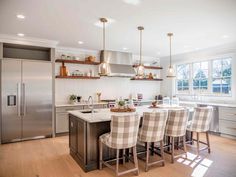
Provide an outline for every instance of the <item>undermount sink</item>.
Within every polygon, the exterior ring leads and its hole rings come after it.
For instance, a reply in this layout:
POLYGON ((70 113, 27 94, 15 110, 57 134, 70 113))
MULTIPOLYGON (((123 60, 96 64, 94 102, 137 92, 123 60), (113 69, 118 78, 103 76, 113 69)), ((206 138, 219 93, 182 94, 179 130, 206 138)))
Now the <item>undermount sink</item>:
POLYGON ((97 111, 87 110, 86 111, 82 111, 80 112, 84 114, 93 113, 97 113, 97 111))

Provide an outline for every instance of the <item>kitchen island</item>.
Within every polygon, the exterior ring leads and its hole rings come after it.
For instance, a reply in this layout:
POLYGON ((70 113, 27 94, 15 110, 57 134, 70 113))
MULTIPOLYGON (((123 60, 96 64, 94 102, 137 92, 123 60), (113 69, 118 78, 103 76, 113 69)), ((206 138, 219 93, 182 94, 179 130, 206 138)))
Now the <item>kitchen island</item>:
MULTIPOLYGON (((69 115, 69 141, 70 153, 71 155, 81 167, 85 172, 93 170, 98 169, 99 156, 99 152, 98 145, 99 136, 110 131, 110 123, 112 115, 130 115, 137 114, 142 117, 143 112, 151 112, 160 110, 162 109, 151 109, 146 106, 140 106, 136 108, 136 112, 128 113, 118 113, 112 112, 108 109, 95 109, 93 113, 91 110, 85 110, 81 111, 77 110, 72 111, 68 111, 69 115)), ((115 151, 106 147, 104 149, 103 159, 110 159, 115 157, 115 151)), ((166 109, 174 109, 177 107, 166 107, 166 109)))

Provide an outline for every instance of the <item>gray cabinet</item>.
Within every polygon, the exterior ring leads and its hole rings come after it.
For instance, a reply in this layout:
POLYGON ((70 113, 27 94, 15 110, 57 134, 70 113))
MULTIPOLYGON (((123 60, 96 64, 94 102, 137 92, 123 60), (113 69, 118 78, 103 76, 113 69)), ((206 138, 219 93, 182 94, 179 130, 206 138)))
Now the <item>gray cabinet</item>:
MULTIPOLYGON (((68 133, 69 131, 69 118, 68 111, 75 110, 79 110, 88 109, 90 108, 86 105, 77 105, 73 106, 66 106, 56 107, 55 126, 55 130, 56 134, 63 133, 68 133)), ((98 109, 107 108, 107 104, 95 104, 94 107, 94 109, 98 109)))
POLYGON ((223 107, 219 107, 219 125, 220 131, 222 135, 231 136, 234 138, 236 138, 236 108, 223 107))
POLYGON ((83 108, 83 106, 68 106, 64 107, 57 107, 56 109, 56 113, 55 128, 56 134, 61 133, 65 133, 69 132, 69 128, 68 121, 69 123, 68 117, 69 119, 68 112, 68 111, 73 110, 82 110, 83 108))

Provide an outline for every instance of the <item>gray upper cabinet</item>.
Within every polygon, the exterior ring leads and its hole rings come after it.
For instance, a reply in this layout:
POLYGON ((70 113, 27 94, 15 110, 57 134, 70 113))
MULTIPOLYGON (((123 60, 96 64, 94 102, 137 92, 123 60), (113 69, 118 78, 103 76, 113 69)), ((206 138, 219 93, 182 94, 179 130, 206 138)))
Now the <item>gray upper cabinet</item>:
POLYGON ((5 58, 22 59, 36 60, 45 61, 51 61, 51 49, 46 47, 31 46, 15 44, 5 43, 3 43, 2 46, 2 57, 5 58))

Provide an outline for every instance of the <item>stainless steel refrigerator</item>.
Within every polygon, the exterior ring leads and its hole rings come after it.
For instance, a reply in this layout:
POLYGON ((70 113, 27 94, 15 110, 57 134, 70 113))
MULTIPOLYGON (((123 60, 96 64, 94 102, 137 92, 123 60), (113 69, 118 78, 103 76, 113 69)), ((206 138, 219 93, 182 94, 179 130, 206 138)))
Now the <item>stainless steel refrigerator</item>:
POLYGON ((52 134, 52 66, 51 62, 41 61, 22 60, 8 59, 3 59, 1 62, 1 139, 2 143, 4 143, 49 136, 53 135, 52 134))

